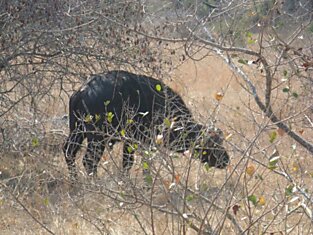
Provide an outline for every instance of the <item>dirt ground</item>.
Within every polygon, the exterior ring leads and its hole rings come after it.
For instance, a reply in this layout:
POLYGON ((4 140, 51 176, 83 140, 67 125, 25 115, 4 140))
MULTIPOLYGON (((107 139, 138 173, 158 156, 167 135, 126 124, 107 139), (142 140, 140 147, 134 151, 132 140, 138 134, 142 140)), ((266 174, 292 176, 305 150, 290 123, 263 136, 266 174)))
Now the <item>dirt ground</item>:
MULTIPOLYGON (((226 199, 232 197, 230 206, 238 205, 241 209, 235 216, 243 227, 247 226, 250 215, 261 218, 254 223, 259 223, 259 227, 268 225, 268 220, 272 223, 266 234, 278 234, 293 223, 300 225, 288 234, 310 234, 312 230, 310 223, 301 214, 292 216, 286 224, 278 224, 288 217, 288 213, 276 211, 284 209, 277 205, 284 202, 285 189, 289 184, 284 177, 280 176, 267 169, 268 157, 276 149, 284 159, 284 167, 289 168, 294 177, 307 186, 307 190, 312 190, 312 182, 310 174, 313 170, 309 154, 301 149, 295 153, 291 153, 294 142, 285 135, 279 136, 275 146, 268 141, 271 130, 277 130, 275 126, 267 125, 267 130, 255 140, 259 130, 255 120, 261 125, 269 123, 260 112, 251 113, 251 109, 256 108, 248 93, 244 90, 239 79, 220 58, 212 55, 198 62, 188 60, 172 73, 172 81, 168 81, 169 85, 181 95, 195 115, 199 122, 210 125, 212 121, 224 131, 225 137, 230 136, 226 145, 231 156, 231 165, 225 170, 213 170, 209 172, 201 171, 200 177, 206 177, 207 189, 206 193, 214 195, 221 187, 226 199), (265 198, 265 204, 254 208, 249 212, 251 208, 244 199, 251 194, 265 198), (245 175, 246 166, 254 166, 255 172, 253 178, 245 175), (257 146, 250 151, 243 153, 253 140, 257 146), (224 97, 218 102, 216 98, 217 93, 221 93, 224 97), (298 169, 292 171, 293 167, 298 169)), ((20 164, 24 164, 20 169, 28 169, 16 176, 9 175, 10 181, 4 175, 12 165, 16 166, 19 159, 7 159, 1 169, 2 175, 11 194, 0 194, 0 234, 48 234, 48 229, 57 234, 95 234, 99 233, 106 234, 143 234, 141 227, 126 209, 116 210, 116 206, 106 197, 102 197, 86 189, 72 196, 66 180, 67 172, 61 149, 55 149, 55 156, 46 163, 40 159, 36 159, 36 152, 28 161, 22 160, 20 164), (17 194, 11 188, 24 190, 17 194), (24 166, 28 164, 29 168, 24 166)), ((175 224, 160 212, 156 212, 157 224, 157 234, 166 234, 170 231, 179 231, 180 223, 175 224), (173 224, 178 227, 169 231, 169 224, 173 224)), ((55 110, 55 115, 59 116, 66 113, 63 105, 56 102, 50 106, 55 110)), ((236 234, 233 226, 228 220, 220 234, 236 234)), ((142 218, 149 218, 149 212, 145 208, 134 208, 142 218)), ((168 200, 163 194, 156 194, 156 201, 160 203, 168 200)), ((253 228, 250 234, 261 234, 262 228, 253 228)), ((257 69, 252 67, 251 76, 259 76, 257 69)), ((64 132, 61 136, 67 133, 66 122, 63 122, 64 132)), ((196 234, 189 227, 186 234, 196 234)), ((216 212, 215 221, 222 217, 216 212)), ((189 184, 195 184, 197 176, 189 184)), ((105 184, 110 184, 109 180, 104 180, 105 184)), ((199 167, 199 163, 195 163, 195 168, 199 167)), ((290 205, 285 202, 286 209, 290 205)), ((47 155, 42 158, 52 156, 47 155)))

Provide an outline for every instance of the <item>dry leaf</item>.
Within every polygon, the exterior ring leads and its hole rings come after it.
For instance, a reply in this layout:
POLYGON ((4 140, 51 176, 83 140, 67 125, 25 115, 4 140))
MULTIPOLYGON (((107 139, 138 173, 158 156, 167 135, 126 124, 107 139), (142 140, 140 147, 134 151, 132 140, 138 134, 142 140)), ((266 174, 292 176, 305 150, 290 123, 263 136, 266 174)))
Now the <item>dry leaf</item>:
POLYGON ((109 158, 105 153, 102 157, 103 161, 105 161, 105 162, 109 160, 109 158))
POLYGON ((255 167, 252 165, 248 166, 247 165, 246 172, 249 176, 252 176, 255 172, 255 167))
POLYGON ((180 181, 180 175, 178 174, 176 175, 175 176, 175 181, 177 185, 180 181))
POLYGON ((237 215, 238 211, 239 211, 240 207, 239 205, 234 205, 232 208, 234 215, 237 215))
POLYGON ((260 196, 259 199, 258 203, 259 205, 264 206, 266 203, 265 197, 264 196, 260 196))
POLYGON ((224 96, 222 92, 219 92, 215 93, 215 98, 217 101, 221 101, 222 100, 224 96))
POLYGON ((294 172, 298 172, 299 170, 299 165, 295 162, 293 162, 292 167, 292 171, 294 172))
POLYGON ((279 128, 278 127, 277 132, 279 136, 283 136, 285 133, 285 131, 283 129, 279 128))
POLYGON ((170 181, 167 180, 163 180, 163 183, 166 189, 169 189, 170 185, 170 181))

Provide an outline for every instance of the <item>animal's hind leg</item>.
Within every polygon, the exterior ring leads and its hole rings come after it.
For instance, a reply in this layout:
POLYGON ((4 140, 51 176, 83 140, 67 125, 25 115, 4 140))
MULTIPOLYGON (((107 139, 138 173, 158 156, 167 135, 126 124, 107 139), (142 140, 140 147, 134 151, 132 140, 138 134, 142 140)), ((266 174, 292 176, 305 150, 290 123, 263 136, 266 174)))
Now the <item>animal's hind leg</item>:
POLYGON ((124 172, 127 173, 128 173, 132 166, 134 161, 134 150, 130 144, 128 143, 124 143, 123 150, 123 164, 122 162, 124 172))
POLYGON ((92 176, 96 176, 97 174, 97 170, 98 164, 104 151, 105 147, 104 143, 102 139, 88 139, 88 146, 87 151, 83 159, 83 164, 85 168, 87 175, 92 176))
POLYGON ((69 172, 69 175, 72 180, 78 179, 77 178, 77 171, 76 167, 75 162, 76 155, 81 146, 82 142, 83 142, 84 136, 82 132, 78 130, 79 131, 74 130, 76 131, 71 132, 69 136, 66 140, 63 146, 63 150, 65 157, 65 158, 69 172))

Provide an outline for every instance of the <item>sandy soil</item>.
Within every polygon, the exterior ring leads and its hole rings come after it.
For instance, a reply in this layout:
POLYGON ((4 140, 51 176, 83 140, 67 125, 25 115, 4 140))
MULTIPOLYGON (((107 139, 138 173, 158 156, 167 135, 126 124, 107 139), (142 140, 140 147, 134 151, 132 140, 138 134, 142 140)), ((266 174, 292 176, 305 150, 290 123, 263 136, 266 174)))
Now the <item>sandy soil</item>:
MULTIPOLYGON (((284 159, 285 167, 292 169, 296 165, 301 170, 290 171, 297 179, 301 176, 304 182, 311 182, 309 175, 302 172, 313 172, 312 160, 308 161, 308 155, 307 151, 300 150, 295 154, 291 154, 291 145, 295 143, 285 135, 279 136, 275 146, 269 143, 269 135, 276 127, 272 126, 256 139, 254 139, 259 129, 255 121, 260 125, 265 125, 268 121, 258 112, 254 113, 250 110, 256 108, 248 94, 240 85, 240 81, 220 58, 212 55, 198 62, 188 60, 172 73, 172 80, 165 81, 181 95, 195 115, 196 120, 208 124, 211 120, 216 121, 216 125, 223 129, 226 136, 233 134, 226 145, 231 155, 232 163, 228 170, 213 170, 208 173, 202 170, 198 175, 193 177, 190 183, 193 186, 199 177, 203 177, 202 182, 206 189, 206 195, 215 195, 222 187, 221 199, 225 199, 221 205, 232 198, 231 205, 239 205, 242 209, 238 213, 240 223, 245 227, 249 207, 246 200, 247 195, 252 194, 265 197, 266 203, 264 207, 253 208, 256 217, 271 210, 284 195, 284 191, 288 184, 285 179, 267 169, 268 159, 275 147, 284 159), (265 179, 244 176, 246 167, 251 165, 255 167, 256 175, 265 179), (255 148, 243 155, 238 149, 244 150, 251 142, 255 141, 255 148), (216 101, 216 95, 219 91, 223 96, 221 101, 216 101), (300 176, 296 176, 299 172, 300 176)), ((40 159, 31 158, 31 163, 25 162, 31 167, 38 166, 25 174, 31 179, 36 179, 28 186, 33 192, 21 192, 21 196, 15 199, 9 195, 0 195, 0 225, 0 234, 48 234, 45 230, 32 219, 16 200, 20 200, 37 219, 57 234, 93 234, 98 233, 97 226, 101 227, 106 234, 141 234, 142 231, 132 216, 124 210, 117 211, 112 209, 112 201, 102 198, 85 190, 83 196, 78 194, 71 198, 69 187, 66 181, 66 169, 62 153, 57 151, 54 159, 47 168, 40 159), (45 180, 49 180, 50 184, 40 183, 45 180)), ((180 226, 174 219, 168 223, 169 218, 159 213, 157 234, 167 234, 170 225, 180 226)), ((57 117, 66 113, 63 104, 55 102, 52 106, 57 117)), ((227 222, 222 234, 234 234, 234 227, 227 222)), ((170 195, 157 194, 155 200, 160 203, 165 203, 170 195)), ((138 209, 138 214, 143 218, 149 218, 149 210, 146 208, 142 210, 138 209)), ((273 219, 273 215, 263 216, 264 224, 273 219)), ((281 226, 275 222, 271 231, 280 231, 281 226)), ((257 69, 252 67, 251 76, 259 76, 257 69)), ((294 216, 291 223, 300 223, 299 216, 294 216)), ((302 227, 310 232, 309 224, 304 221, 302 227)), ((184 175, 184 161, 180 161, 182 171, 184 175)), ((194 164, 195 171, 200 168, 198 162, 194 164)), ((259 230, 255 227, 251 234, 257 234, 259 230)), ((213 218, 220 218, 217 211, 213 218)), ((195 234, 189 228, 187 234, 195 234)), ((8 160, 7 165, 16 164, 8 160)), ((109 179, 102 182, 110 184, 109 179)), ((27 184, 28 180, 20 182, 27 184)), ((287 215, 283 213, 279 217, 287 215)), ((135 168, 133 174, 137 173, 135 168)))

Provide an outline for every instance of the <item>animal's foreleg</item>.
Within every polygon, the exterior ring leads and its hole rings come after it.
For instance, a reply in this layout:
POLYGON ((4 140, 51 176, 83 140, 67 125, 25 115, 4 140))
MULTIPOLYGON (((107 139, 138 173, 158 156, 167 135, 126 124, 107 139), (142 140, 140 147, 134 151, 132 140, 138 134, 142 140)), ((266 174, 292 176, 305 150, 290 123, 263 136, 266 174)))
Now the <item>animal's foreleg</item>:
POLYGON ((83 133, 76 131, 74 132, 72 132, 68 138, 66 140, 63 147, 63 150, 65 158, 69 172, 69 175, 72 181, 77 179, 77 171, 76 167, 75 162, 76 155, 81 146, 81 142, 82 143, 84 138, 83 133))
POLYGON ((103 143, 99 142, 91 141, 89 143, 88 141, 88 146, 87 151, 83 159, 83 164, 85 168, 87 175, 95 177, 97 174, 97 168, 100 160, 105 148, 103 143))

